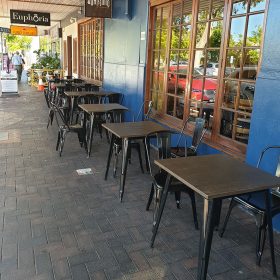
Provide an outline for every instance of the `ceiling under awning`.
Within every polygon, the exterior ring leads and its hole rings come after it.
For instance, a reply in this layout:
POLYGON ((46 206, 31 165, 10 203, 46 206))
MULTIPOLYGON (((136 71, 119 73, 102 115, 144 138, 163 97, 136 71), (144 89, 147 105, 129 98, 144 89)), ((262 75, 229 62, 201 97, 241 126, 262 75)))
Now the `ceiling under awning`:
MULTIPOLYGON (((62 20, 74 12, 78 12, 84 4, 84 0, 62 0, 58 1, 52 0, 0 0, 0 26, 10 28, 10 9, 31 11, 38 12, 46 12, 50 13, 51 17, 51 26, 58 24, 60 20, 62 20)), ((45 29, 46 31, 50 27, 42 26, 38 26, 38 34, 41 35, 43 34, 45 29)))

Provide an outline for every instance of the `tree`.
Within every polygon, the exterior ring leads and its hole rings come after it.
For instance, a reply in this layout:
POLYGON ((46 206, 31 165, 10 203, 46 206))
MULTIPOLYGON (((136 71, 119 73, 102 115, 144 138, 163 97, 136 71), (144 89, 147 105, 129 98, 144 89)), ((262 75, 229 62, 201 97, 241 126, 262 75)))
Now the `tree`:
POLYGON ((9 51, 14 52, 19 50, 23 50, 26 51, 30 50, 32 41, 32 37, 15 35, 7 34, 6 35, 6 43, 8 47, 9 51))

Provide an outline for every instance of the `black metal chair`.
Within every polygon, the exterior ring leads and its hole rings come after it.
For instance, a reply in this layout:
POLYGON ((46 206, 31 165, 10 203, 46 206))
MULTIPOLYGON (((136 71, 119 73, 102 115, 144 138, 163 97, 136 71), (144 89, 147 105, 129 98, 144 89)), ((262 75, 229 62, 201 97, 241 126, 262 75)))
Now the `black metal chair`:
MULTIPOLYGON (((263 253, 265 243, 267 228, 267 216, 264 196, 263 192, 255 192, 250 194, 234 197, 231 200, 228 211, 226 215, 224 223, 219 232, 220 237, 223 237, 232 209, 236 206, 239 205, 252 215, 254 216, 256 223, 257 228, 256 241, 256 264, 260 265, 261 260, 263 253)), ((271 202, 272 206, 272 217, 280 213, 280 187, 276 190, 272 190, 272 198, 271 202)), ((268 146, 262 151, 260 156, 258 160, 257 167, 259 168, 262 161, 265 155, 269 152, 276 150, 280 151, 280 146, 268 146)), ((278 160, 276 163, 276 170, 275 175, 280 177, 280 156, 278 156, 278 160)))
POLYGON ((197 154, 197 150, 207 130, 204 128, 205 124, 205 119, 203 118, 196 118, 195 121, 193 133, 191 146, 187 147, 187 141, 185 141, 184 146, 181 145, 181 141, 184 136, 184 131, 186 127, 190 120, 190 118, 188 118, 185 122, 180 132, 180 133, 176 146, 171 148, 171 153, 172 157, 177 157, 196 156, 197 154))
POLYGON ((85 129, 84 125, 79 123, 75 124, 69 124, 65 118, 63 113, 61 109, 55 104, 53 103, 52 105, 54 109, 54 114, 56 118, 59 127, 58 134, 57 142, 56 146, 56 150, 59 151, 59 154, 61 157, 63 149, 67 133, 72 132, 77 133, 79 141, 81 148, 84 144, 85 149, 87 149, 86 138, 85 129), (60 122, 57 117, 57 116, 57 114, 60 120, 60 122))
MULTIPOLYGON (((128 149, 128 154, 129 162, 131 162, 131 152, 132 148, 136 150, 138 154, 139 162, 142 173, 144 173, 144 169, 143 167, 141 151, 140 142, 136 140, 131 140, 128 149)), ((114 157, 113 172, 113 176, 116 177, 118 162, 118 156, 121 151, 122 147, 122 143, 121 139, 116 139, 113 149, 114 157)), ((142 114, 144 109, 145 103, 144 101, 138 112, 136 118, 133 114, 133 122, 142 120, 142 114)), ((147 112, 144 115, 144 120, 148 120, 150 118, 152 111, 153 106, 153 102, 149 100, 148 108, 147 112)), ((148 170, 149 170, 148 165, 148 159, 146 153, 145 154, 147 169, 148 170)), ((144 142, 145 138, 142 138, 143 142, 144 142)))
MULTIPOLYGON (((189 119, 186 120, 181 130, 175 147, 171 147, 171 157, 175 157, 173 158, 179 157, 196 156, 197 154, 197 150, 207 130, 204 127, 205 123, 205 119, 203 118, 196 118, 193 133, 191 146, 189 147, 188 148, 187 143, 186 136, 184 135, 184 131, 188 122, 189 122, 189 119), (184 145, 185 146, 181 146, 182 138, 185 138, 184 145)), ((180 209, 181 197, 181 193, 179 192, 175 192, 176 202, 177 208, 180 209)))
MULTIPOLYGON (((161 196, 164 185, 167 177, 167 173, 165 171, 161 170, 154 174, 151 165, 150 167, 150 173, 153 179, 152 185, 147 205, 146 210, 149 210, 150 205, 154 197, 155 206, 154 211, 154 217, 153 226, 155 226, 156 219, 158 214, 160 203, 163 203, 164 208, 166 201, 161 201, 161 196)), ((145 138, 145 145, 148 156, 150 156, 148 150, 148 143, 152 136, 156 136, 156 142, 158 153, 158 159, 162 159, 171 158, 171 136, 172 132, 164 130, 156 133, 152 133, 145 138)), ((196 207, 195 195, 194 191, 174 178, 173 178, 170 183, 168 187, 168 192, 174 192, 175 194, 179 192, 184 192, 188 194, 191 200, 193 215, 194 225, 197 230, 198 228, 198 223, 196 207)), ((154 235, 158 234, 154 231, 154 235)), ((154 227, 153 231, 157 229, 154 227)))

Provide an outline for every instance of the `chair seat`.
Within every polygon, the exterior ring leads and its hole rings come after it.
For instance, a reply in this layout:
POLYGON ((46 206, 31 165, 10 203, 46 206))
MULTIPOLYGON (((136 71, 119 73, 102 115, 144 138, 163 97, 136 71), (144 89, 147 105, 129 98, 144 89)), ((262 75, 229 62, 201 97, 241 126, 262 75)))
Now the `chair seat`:
MULTIPOLYGON (((238 197, 246 203, 250 204, 252 206, 261 211, 265 211, 266 206, 265 205, 265 198, 263 192, 254 192, 254 193, 243 195, 238 197)), ((272 210, 276 208, 280 208, 280 197, 276 196, 277 195, 272 195, 272 199, 271 204, 272 210)))
POLYGON ((196 156, 197 154, 197 152, 193 150, 193 149, 189 147, 188 149, 187 147, 187 152, 185 152, 185 147, 172 147, 171 150, 171 156, 174 157, 185 157, 186 155, 189 156, 196 156))

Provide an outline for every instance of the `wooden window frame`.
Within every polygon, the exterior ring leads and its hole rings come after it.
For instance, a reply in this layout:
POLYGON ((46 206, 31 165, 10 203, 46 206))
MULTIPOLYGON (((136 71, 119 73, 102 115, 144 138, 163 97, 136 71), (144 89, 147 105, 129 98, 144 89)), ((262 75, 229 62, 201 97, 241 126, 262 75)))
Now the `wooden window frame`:
MULTIPOLYGON (((247 149, 247 145, 237 141, 227 138, 219 133, 221 116, 221 109, 223 81, 218 83, 217 91, 218 95, 216 96, 217 100, 214 104, 214 113, 215 115, 211 132, 207 132, 204 137, 204 142, 211 147, 244 160, 247 149)), ((150 99, 151 101, 151 92, 150 88, 151 82, 152 65, 153 35, 154 26, 153 11, 156 7, 170 5, 181 1, 179 0, 149 0, 149 7, 148 31, 147 50, 147 65, 146 70, 145 97, 146 105, 150 99)), ((190 113, 185 109, 189 107, 189 96, 191 81, 186 88, 184 114, 183 120, 170 116, 165 113, 155 112, 154 118, 158 121, 175 129, 180 130, 184 121, 185 121, 190 113)), ((220 51, 221 57, 220 61, 221 69, 218 79, 222 76, 222 71, 224 71, 226 66, 225 55, 227 48, 224 44, 228 40, 230 24, 230 17, 232 0, 225 0, 224 8, 223 29, 225 34, 222 38, 221 49, 220 51)), ((259 73, 262 60, 264 39, 266 30, 267 12, 270 0, 266 0, 266 5, 264 13, 263 27, 262 40, 260 48, 260 56, 257 71, 259 73)), ((195 48, 194 44, 196 32, 196 25, 197 19, 193 15, 191 23, 192 28, 190 52, 190 61, 193 62, 193 57, 195 48)), ((192 14, 196 16, 199 8, 199 1, 193 0, 192 14)), ((192 134, 193 130, 193 126, 187 126, 185 133, 192 134)), ((192 73, 193 63, 190 63, 189 74, 192 73)), ((248 25, 246 25, 246 33, 247 31, 248 25)), ((167 96, 166 91, 164 96, 167 96)))
POLYGON ((78 73, 81 78, 91 83, 102 86, 103 79, 104 63, 104 19, 96 18, 84 21, 78 24, 78 73), (96 30, 96 26, 98 26, 99 30, 96 30))

